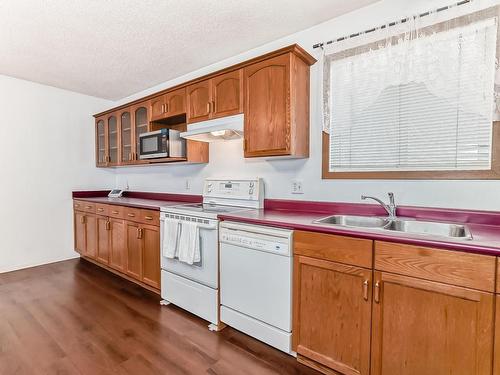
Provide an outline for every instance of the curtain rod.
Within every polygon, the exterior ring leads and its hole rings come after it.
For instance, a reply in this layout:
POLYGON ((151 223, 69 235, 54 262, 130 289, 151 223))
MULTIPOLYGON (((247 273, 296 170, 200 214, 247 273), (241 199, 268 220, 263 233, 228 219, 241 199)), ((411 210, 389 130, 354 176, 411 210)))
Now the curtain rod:
POLYGON ((434 13, 436 13, 450 9, 459 6, 470 3, 474 0, 463 0, 458 2, 451 5, 442 7, 437 9, 433 11, 429 11, 410 17, 405 18, 398 21, 394 21, 389 23, 360 32, 324 42, 318 43, 313 45, 314 49, 318 48, 322 48, 325 44, 328 45, 337 42, 356 37, 383 29, 387 27, 394 26, 398 24, 406 22, 413 18, 424 17, 434 13))

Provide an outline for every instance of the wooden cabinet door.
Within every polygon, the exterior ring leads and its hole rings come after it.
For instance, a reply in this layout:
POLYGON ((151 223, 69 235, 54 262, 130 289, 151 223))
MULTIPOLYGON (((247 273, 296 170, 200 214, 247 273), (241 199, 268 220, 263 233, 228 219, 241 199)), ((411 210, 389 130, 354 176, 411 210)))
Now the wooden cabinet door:
POLYGON ((146 284, 158 289, 160 288, 160 237, 159 226, 142 225, 143 232, 142 245, 142 281, 146 284))
MULTIPOLYGON (((496 311, 495 334, 495 342, 494 346, 495 350, 494 357, 494 369, 493 374, 497 374, 496 375, 500 374, 500 295, 496 295, 496 311)), ((497 292, 500 291, 497 288, 497 292)), ((497 281, 500 282, 500 280, 497 281)))
POLYGON ((191 85, 187 87, 187 122, 190 123, 202 121, 210 119, 211 109, 211 80, 206 80, 201 82, 191 85))
POLYGON ((117 113, 112 113, 114 114, 109 115, 107 119, 107 125, 106 130, 107 128, 108 154, 108 165, 118 165, 119 161, 119 137, 118 124, 117 113))
POLYGON ((139 159, 139 143, 140 135, 147 132, 149 128, 150 114, 148 107, 145 102, 132 107, 131 111, 133 118, 133 141, 132 139, 133 146, 132 150, 133 156, 134 161, 139 159))
POLYGON ((125 222, 121 219, 109 218, 110 226, 110 235, 109 262, 109 266, 121 272, 125 272, 126 253, 125 244, 125 222))
POLYGON ((93 259, 96 259, 97 253, 97 218, 95 215, 91 215, 87 214, 85 221, 86 229, 85 227, 86 243, 86 250, 84 254, 86 256, 93 259))
POLYGON ((97 218, 97 251, 96 260, 104 264, 109 264, 110 231, 111 228, 110 223, 107 217, 99 216, 97 218))
POLYGON ((96 167, 104 167, 107 165, 108 155, 108 150, 107 146, 108 144, 107 137, 107 133, 106 118, 97 118, 96 121, 96 167))
POLYGON ((165 94, 165 104, 166 116, 168 117, 186 113, 186 88, 184 87, 165 94))
POLYGON ((370 358, 371 292, 372 271, 367 269, 303 256, 295 256, 294 263, 294 273, 293 340, 293 347, 299 355, 315 361, 322 365, 344 374, 369 374, 370 358))
POLYGON ((86 223, 85 225, 86 216, 84 212, 74 211, 74 244, 75 250, 82 255, 85 255, 86 251, 86 223))
POLYGON ((290 155, 290 55, 286 54, 251 65, 244 69, 245 105, 244 153, 245 157, 290 155))
POLYGON ((132 123, 132 119, 130 109, 126 109, 128 110, 121 111, 119 116, 120 142, 120 164, 127 164, 133 161, 133 144, 132 123))
POLYGON ((142 276, 142 245, 143 231, 139 224, 132 222, 126 222, 126 273, 136 279, 141 280, 142 276))
POLYGON ((243 112, 243 93, 242 89, 243 75, 243 70, 241 69, 236 71, 231 72, 217 76, 212 79, 212 118, 222 117, 232 115, 238 114, 243 112))
POLYGON ((150 100, 150 106, 151 117, 151 121, 162 120, 165 116, 165 96, 161 95, 150 100))
POLYGON ((401 375, 442 374, 465 375, 480 375, 492 373, 494 294, 485 292, 383 272, 376 272, 375 277, 372 334, 372 361, 371 374, 376 375, 396 374, 401 375))

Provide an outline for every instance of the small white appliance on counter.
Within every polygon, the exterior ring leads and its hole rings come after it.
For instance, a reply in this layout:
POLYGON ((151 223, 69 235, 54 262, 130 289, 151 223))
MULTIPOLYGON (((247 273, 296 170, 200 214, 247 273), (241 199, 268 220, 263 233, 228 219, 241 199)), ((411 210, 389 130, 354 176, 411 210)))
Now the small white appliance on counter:
POLYGON ((289 354, 294 354, 291 347, 292 317, 292 231, 283 229, 229 222, 224 221, 220 226, 220 264, 221 314, 222 322, 289 354))
POLYGON ((210 322, 209 329, 218 331, 219 317, 219 225, 218 214, 250 209, 257 209, 263 206, 264 187, 261 179, 222 179, 210 178, 205 181, 203 195, 203 203, 197 204, 190 204, 161 208, 161 241, 162 245, 161 266, 161 295, 163 299, 162 304, 174 304, 210 322), (170 253, 165 253, 165 241, 179 241, 168 237, 170 232, 166 230, 166 221, 171 225, 172 220, 179 225, 179 232, 185 231, 189 224, 182 223, 196 223, 199 236, 196 242, 199 249, 199 261, 189 264, 179 260, 180 256, 174 256, 170 253))

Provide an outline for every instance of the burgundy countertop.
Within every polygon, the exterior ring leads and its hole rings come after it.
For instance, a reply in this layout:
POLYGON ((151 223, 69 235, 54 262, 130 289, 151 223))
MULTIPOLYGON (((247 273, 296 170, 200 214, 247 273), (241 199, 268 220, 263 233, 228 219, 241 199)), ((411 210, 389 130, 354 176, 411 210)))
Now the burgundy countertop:
POLYGON ((320 224, 314 224, 313 221, 334 214, 385 216, 385 211, 376 205, 366 204, 353 204, 339 203, 303 202, 267 200, 265 209, 240 211, 228 214, 219 215, 220 220, 234 221, 253 224, 266 225, 289 229, 310 231, 377 240, 424 246, 490 255, 500 256, 500 212, 477 211, 446 209, 410 207, 398 207, 398 216, 402 217, 433 221, 442 221, 458 223, 467 225, 473 237, 471 240, 442 238, 437 236, 417 235, 385 231, 378 229, 367 229, 349 228, 320 224))
POLYGON ((193 195, 158 193, 132 192, 125 192, 123 197, 117 198, 111 198, 107 197, 108 191, 95 191, 91 192, 87 191, 80 191, 78 192, 73 192, 73 198, 75 199, 97 203, 106 204, 111 204, 131 207, 155 210, 160 210, 161 207, 166 207, 170 206, 201 202, 201 196, 193 195))

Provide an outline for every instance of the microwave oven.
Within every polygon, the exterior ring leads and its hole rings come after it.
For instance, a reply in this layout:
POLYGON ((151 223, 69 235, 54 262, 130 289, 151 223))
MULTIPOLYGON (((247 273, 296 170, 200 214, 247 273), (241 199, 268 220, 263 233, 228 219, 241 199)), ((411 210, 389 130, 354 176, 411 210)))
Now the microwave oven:
POLYGON ((180 132, 172 129, 161 129, 161 130, 145 133, 139 135, 139 159, 165 158, 170 157, 186 157, 186 140, 180 137, 180 132))

